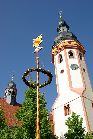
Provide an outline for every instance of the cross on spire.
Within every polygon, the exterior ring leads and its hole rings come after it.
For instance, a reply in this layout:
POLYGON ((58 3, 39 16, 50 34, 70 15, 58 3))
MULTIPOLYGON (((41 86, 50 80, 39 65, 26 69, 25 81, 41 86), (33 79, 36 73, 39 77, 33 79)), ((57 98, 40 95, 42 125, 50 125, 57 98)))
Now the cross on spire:
POLYGON ((12 75, 11 79, 13 82, 14 78, 14 75, 12 75))
POLYGON ((61 21, 62 19, 62 11, 59 11, 59 15, 61 21))

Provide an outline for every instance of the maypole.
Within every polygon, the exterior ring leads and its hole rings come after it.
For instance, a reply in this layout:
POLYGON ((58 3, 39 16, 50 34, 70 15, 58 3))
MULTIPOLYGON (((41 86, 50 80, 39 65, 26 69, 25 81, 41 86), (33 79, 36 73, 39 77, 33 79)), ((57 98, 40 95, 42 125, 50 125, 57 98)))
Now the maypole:
MULTIPOLYGON (((36 139, 40 139, 40 118, 39 114, 40 116, 39 111, 39 72, 37 71, 36 75, 37 73, 36 79, 37 77, 37 120, 36 133, 36 139)), ((36 53, 36 64, 38 70, 39 68, 39 63, 38 50, 36 53)))
MULTIPOLYGON (((36 129, 36 139, 40 139, 40 118, 39 105, 39 71, 36 72, 37 88, 37 116, 36 129)), ((39 36, 35 39, 33 41, 33 46, 38 48, 35 49, 36 55, 36 66, 38 70, 39 68, 39 58, 38 53, 40 49, 39 45, 41 44, 42 40, 42 35, 39 36)))
POLYGON ((36 126, 36 139, 40 139, 40 111, 39 96, 39 88, 41 88, 51 83, 52 79, 52 75, 51 72, 48 71, 41 68, 39 68, 39 53, 38 55, 39 51, 44 47, 40 47, 40 43, 41 44, 43 40, 42 39, 42 33, 41 35, 34 39, 33 40, 33 47, 35 47, 35 49, 34 53, 36 53, 36 68, 27 69, 27 70, 24 74, 22 78, 26 85, 33 88, 36 88, 37 92, 37 111, 36 126), (32 71, 36 71, 36 83, 34 83, 30 81, 26 80, 26 77, 31 73, 29 72, 34 72, 32 71), (43 72, 42 73, 47 75, 48 77, 48 81, 46 81, 42 84, 39 83, 39 72, 43 72))

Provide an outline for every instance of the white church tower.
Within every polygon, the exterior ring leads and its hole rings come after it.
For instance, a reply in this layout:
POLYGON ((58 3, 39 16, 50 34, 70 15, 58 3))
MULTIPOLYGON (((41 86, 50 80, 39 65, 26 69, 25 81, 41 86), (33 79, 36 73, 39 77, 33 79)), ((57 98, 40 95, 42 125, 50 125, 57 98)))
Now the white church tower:
POLYGON ((60 139, 60 137, 64 138, 64 133, 66 133, 67 129, 67 125, 66 127, 65 122, 71 114, 73 112, 74 112, 78 115, 80 115, 83 119, 83 125, 85 128, 87 132, 92 131, 93 131, 93 94, 91 85, 86 65, 84 54, 85 54, 85 50, 81 43, 77 40, 77 38, 73 33, 69 31, 69 27, 64 20, 63 21, 61 14, 59 24, 57 29, 58 35, 55 39, 54 42, 54 44, 52 48, 52 61, 55 67, 56 82, 58 95, 52 107, 52 111, 54 127, 54 134, 58 136, 60 139))

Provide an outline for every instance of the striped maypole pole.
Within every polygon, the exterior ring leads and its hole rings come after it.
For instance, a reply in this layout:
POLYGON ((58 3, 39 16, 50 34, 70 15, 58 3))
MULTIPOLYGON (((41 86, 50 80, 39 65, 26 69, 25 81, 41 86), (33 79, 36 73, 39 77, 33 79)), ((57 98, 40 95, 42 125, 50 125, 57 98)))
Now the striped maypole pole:
MULTIPOLYGON (((36 75, 37 83, 37 116, 36 129, 36 139, 40 139, 40 111, 39 98, 39 71, 37 71, 36 75)), ((38 53, 40 49, 41 51, 42 47, 39 47, 39 46, 43 40, 42 39, 42 34, 35 39, 33 39, 33 47, 35 47, 36 59, 36 65, 37 69, 39 69, 39 58, 38 53)))
MULTIPOLYGON (((38 70, 36 74, 37 75, 36 79, 37 77, 37 121, 36 124, 37 122, 36 129, 36 139, 40 139, 40 118, 39 114, 40 116, 39 107, 39 73, 38 70)), ((39 68, 39 63, 38 50, 36 53, 36 60, 37 70, 39 68)))

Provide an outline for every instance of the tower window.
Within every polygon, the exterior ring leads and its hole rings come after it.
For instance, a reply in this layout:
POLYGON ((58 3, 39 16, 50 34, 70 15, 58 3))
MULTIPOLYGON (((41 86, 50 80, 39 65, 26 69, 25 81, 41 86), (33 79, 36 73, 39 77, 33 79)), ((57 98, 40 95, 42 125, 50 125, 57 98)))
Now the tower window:
POLYGON ((93 107, 93 101, 92 103, 92 109, 93 107))
POLYGON ((58 59, 58 63, 61 63, 63 60, 62 54, 59 54, 58 59))
POLYGON ((61 70, 60 73, 64 73, 64 70, 61 70))
POLYGON ((74 58, 74 55, 72 51, 71 50, 68 52, 69 58, 74 58))
POLYGON ((82 53, 79 53, 80 60, 82 60, 82 53))
POLYGON ((85 69, 83 68, 84 73, 85 71, 85 69))
POLYGON ((70 108, 69 104, 65 106, 64 107, 64 115, 66 116, 70 114, 70 108))

